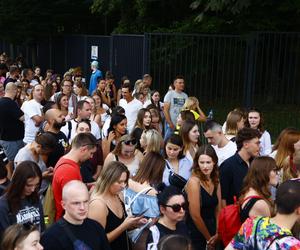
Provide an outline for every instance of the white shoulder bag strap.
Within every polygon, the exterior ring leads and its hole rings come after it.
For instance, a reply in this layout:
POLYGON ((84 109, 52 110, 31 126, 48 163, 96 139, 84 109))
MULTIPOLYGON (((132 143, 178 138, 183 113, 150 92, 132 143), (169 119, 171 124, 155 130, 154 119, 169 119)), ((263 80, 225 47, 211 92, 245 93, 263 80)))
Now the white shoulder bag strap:
POLYGON ((156 225, 154 225, 149 228, 150 232, 151 230, 153 242, 147 245, 147 250, 157 250, 157 245, 159 241, 160 237, 160 233, 156 225))
POLYGON ((125 208, 127 215, 132 215, 131 210, 131 206, 136 199, 142 194, 144 194, 151 190, 152 188, 153 187, 148 187, 143 189, 135 195, 131 200, 130 198, 127 204, 127 201, 129 197, 126 197, 126 189, 124 189, 124 198, 125 208))

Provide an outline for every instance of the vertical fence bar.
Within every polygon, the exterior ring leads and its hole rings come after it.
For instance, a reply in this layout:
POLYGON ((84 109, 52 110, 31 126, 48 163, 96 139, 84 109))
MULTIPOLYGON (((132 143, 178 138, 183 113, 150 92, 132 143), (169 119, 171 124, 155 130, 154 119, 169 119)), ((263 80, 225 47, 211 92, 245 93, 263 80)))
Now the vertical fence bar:
POLYGON ((245 94, 244 92, 245 99, 244 97, 245 102, 245 106, 249 108, 252 104, 252 99, 253 79, 254 65, 255 45, 255 39, 253 33, 247 40, 246 56, 245 67, 245 94))

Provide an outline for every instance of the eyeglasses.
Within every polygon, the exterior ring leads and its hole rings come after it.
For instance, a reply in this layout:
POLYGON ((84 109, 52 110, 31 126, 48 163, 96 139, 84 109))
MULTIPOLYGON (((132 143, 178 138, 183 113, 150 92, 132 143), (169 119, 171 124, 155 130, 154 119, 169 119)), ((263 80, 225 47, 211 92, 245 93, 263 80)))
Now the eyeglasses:
POLYGON ((126 145, 136 145, 137 142, 136 139, 132 139, 130 140, 126 140, 122 142, 126 145))
POLYGON ((174 212, 179 212, 181 209, 181 207, 184 211, 188 209, 188 204, 186 203, 182 203, 181 205, 179 204, 167 205, 163 205, 166 207, 170 207, 173 211, 174 212))

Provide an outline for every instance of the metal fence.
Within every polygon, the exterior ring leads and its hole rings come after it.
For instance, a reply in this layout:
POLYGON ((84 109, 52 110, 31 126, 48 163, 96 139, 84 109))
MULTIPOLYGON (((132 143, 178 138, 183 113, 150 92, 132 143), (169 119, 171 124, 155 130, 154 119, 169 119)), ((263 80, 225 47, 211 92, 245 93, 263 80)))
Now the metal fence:
POLYGON ((202 107, 207 111, 213 109, 217 120, 224 121, 228 112, 236 107, 255 107, 260 109, 265 115, 266 128, 270 131, 273 139, 279 134, 282 129, 288 126, 300 127, 300 114, 298 105, 300 101, 298 97, 300 76, 299 74, 300 38, 298 33, 253 33, 245 36, 210 35, 154 34, 148 34, 150 50, 149 60, 151 73, 154 79, 154 85, 163 92, 168 88, 175 75, 180 74, 185 76, 187 93, 198 98, 202 107))
POLYGON ((145 59, 145 52, 144 35, 122 35, 102 36, 80 35, 69 35, 62 37, 49 37, 32 46, 19 46, 10 44, 4 41, 0 41, 0 51, 5 52, 14 58, 21 54, 25 58, 29 66, 34 66, 38 65, 44 70, 50 68, 57 72, 62 73, 66 72, 69 68, 77 67, 81 67, 85 75, 89 80, 90 74, 90 64, 93 59, 91 57, 91 46, 98 46, 98 59, 100 68, 103 72, 112 71, 118 81, 122 76, 126 75, 131 79, 137 79, 141 77, 145 69, 144 65, 145 59))
POLYGON ((91 61, 91 46, 98 46, 98 54, 100 67, 103 71, 110 70, 115 74, 117 86, 121 77, 127 75, 133 82, 145 73, 150 73, 153 77, 153 88, 159 89, 162 95, 166 92, 174 77, 179 74, 184 75, 186 82, 186 92, 190 95, 196 96, 205 111, 213 108, 216 119, 220 121, 225 120, 227 113, 235 107, 254 106, 261 109, 265 113, 266 127, 275 139, 282 128, 289 126, 299 127, 300 122, 298 105, 300 101, 298 97, 300 74, 299 70, 300 42, 300 33, 280 33, 264 32, 238 36, 228 35, 174 34, 165 34, 123 35, 101 36, 79 35, 49 38, 33 46, 16 46, 0 41, 0 51, 6 51, 10 56, 15 57, 21 52, 26 59, 29 65, 40 65, 42 69, 51 68, 58 72, 64 72, 71 67, 81 66, 85 75, 89 78, 89 65, 91 61))

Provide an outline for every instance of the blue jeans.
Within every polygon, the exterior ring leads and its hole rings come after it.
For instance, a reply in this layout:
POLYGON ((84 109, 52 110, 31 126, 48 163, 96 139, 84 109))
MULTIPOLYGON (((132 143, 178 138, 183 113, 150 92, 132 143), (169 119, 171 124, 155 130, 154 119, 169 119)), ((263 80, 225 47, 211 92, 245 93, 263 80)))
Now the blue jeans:
POLYGON ((24 144, 23 140, 12 141, 8 141, 0 140, 0 144, 2 147, 6 156, 9 161, 14 161, 14 159, 18 152, 23 146, 24 148, 24 144))
POLYGON ((169 124, 166 122, 165 123, 165 131, 164 140, 166 140, 172 133, 173 135, 174 130, 170 128, 169 124))

